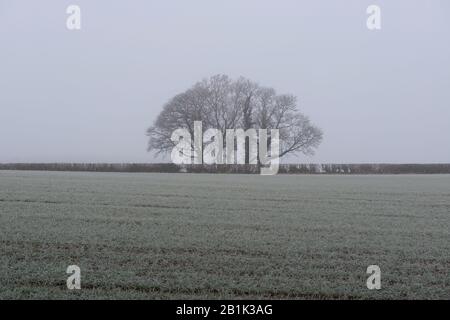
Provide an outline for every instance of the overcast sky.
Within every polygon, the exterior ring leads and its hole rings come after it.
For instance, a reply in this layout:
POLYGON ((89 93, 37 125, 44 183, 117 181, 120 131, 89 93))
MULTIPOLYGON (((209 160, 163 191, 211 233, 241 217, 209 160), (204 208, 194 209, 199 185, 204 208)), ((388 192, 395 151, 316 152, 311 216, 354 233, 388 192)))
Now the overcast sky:
POLYGON ((299 97, 300 108, 325 133, 323 142, 314 157, 298 157, 299 162, 343 162, 450 162, 450 2, 446 0, 364 0, 328 1, 194 0, 163 1, 61 0, 0 0, 0 162, 147 162, 156 160, 146 151, 147 139, 145 132, 154 120, 165 102, 203 78, 221 72, 232 77, 245 76, 265 86, 272 86, 280 93, 292 93, 299 97), (66 7, 71 4, 80 5, 82 15, 82 30, 70 32, 66 27, 66 7), (366 9, 371 3, 381 6, 382 30, 371 31, 366 28, 366 9))

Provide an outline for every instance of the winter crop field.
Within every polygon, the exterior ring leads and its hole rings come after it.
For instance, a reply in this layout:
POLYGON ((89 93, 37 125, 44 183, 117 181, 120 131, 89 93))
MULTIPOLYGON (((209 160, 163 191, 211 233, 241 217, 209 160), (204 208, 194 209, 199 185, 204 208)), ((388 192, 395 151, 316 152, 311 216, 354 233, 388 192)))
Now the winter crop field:
POLYGON ((450 175, 340 175, 285 175, 271 176, 247 175, 86 173, 0 171, 0 299, 25 298, 74 299, 135 298, 142 299, 211 298, 336 299, 401 298, 450 299, 450 175), (378 265, 381 270, 381 290, 369 290, 366 285, 368 265, 378 265), (81 290, 67 290, 68 265, 78 265, 81 270, 81 290))

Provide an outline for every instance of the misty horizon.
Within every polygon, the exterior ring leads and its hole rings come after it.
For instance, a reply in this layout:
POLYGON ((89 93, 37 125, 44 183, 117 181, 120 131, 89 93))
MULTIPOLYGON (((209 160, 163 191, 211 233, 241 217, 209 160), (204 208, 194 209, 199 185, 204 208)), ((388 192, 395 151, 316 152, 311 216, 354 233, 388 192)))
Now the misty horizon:
POLYGON ((264 86, 297 96, 300 111, 324 132, 323 141, 314 156, 288 157, 282 163, 450 163, 450 48, 450 21, 445 15, 450 7, 447 1, 349 1, 342 5, 330 1, 304 2, 232 1, 211 4, 205 1, 158 3, 137 0, 133 7, 119 1, 42 1, 38 2, 0 0, 0 35, 2 42, 0 53, 0 163, 82 162, 87 163, 138 163, 171 161, 169 156, 155 158, 148 152, 146 131, 153 123, 165 103, 197 82, 216 74, 226 74, 233 78, 243 76, 264 86), (82 30, 67 31, 65 7, 75 3, 82 8, 82 30), (382 8, 382 30, 371 31, 366 28, 366 8, 374 2, 382 8))

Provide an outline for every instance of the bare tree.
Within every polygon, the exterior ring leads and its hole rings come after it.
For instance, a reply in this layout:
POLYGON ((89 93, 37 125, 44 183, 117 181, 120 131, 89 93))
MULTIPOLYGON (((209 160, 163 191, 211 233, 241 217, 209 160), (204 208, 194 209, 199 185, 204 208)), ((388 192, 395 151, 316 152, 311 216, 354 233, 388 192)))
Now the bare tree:
MULTIPOLYGON (((209 128, 213 128, 221 130, 225 142, 226 129, 278 129, 280 140, 280 158, 290 153, 312 154, 319 145, 322 139, 322 131, 318 128, 311 124, 310 120, 298 110, 296 97, 292 95, 278 95, 273 88, 262 87, 255 83, 242 77, 234 81, 225 75, 216 75, 197 83, 183 93, 177 95, 164 105, 163 109, 152 126, 146 131, 149 138, 148 150, 163 153, 170 152, 174 146, 171 137, 173 131, 179 128, 187 129, 192 138, 194 134, 194 121, 202 121, 203 132, 209 128)), ((246 163, 249 163, 249 156, 248 141, 246 141, 246 163)), ((270 135, 268 142, 270 146, 270 135)))

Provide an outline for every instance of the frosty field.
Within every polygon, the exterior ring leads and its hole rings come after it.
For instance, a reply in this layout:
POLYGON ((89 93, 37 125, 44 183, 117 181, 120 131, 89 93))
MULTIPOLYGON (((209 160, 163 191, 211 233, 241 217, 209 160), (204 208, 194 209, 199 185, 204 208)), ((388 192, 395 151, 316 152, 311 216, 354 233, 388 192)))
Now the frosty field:
POLYGON ((253 175, 150 174, 0 171, 0 299, 61 298, 65 299, 104 298, 172 299, 179 298, 368 299, 373 298, 450 299, 450 175, 374 175, 370 176, 292 175, 265 176, 253 175), (368 290, 366 286, 366 267, 373 264, 381 266, 382 290, 368 290), (66 267, 73 264, 81 267, 81 290, 69 291, 66 286, 66 267))

